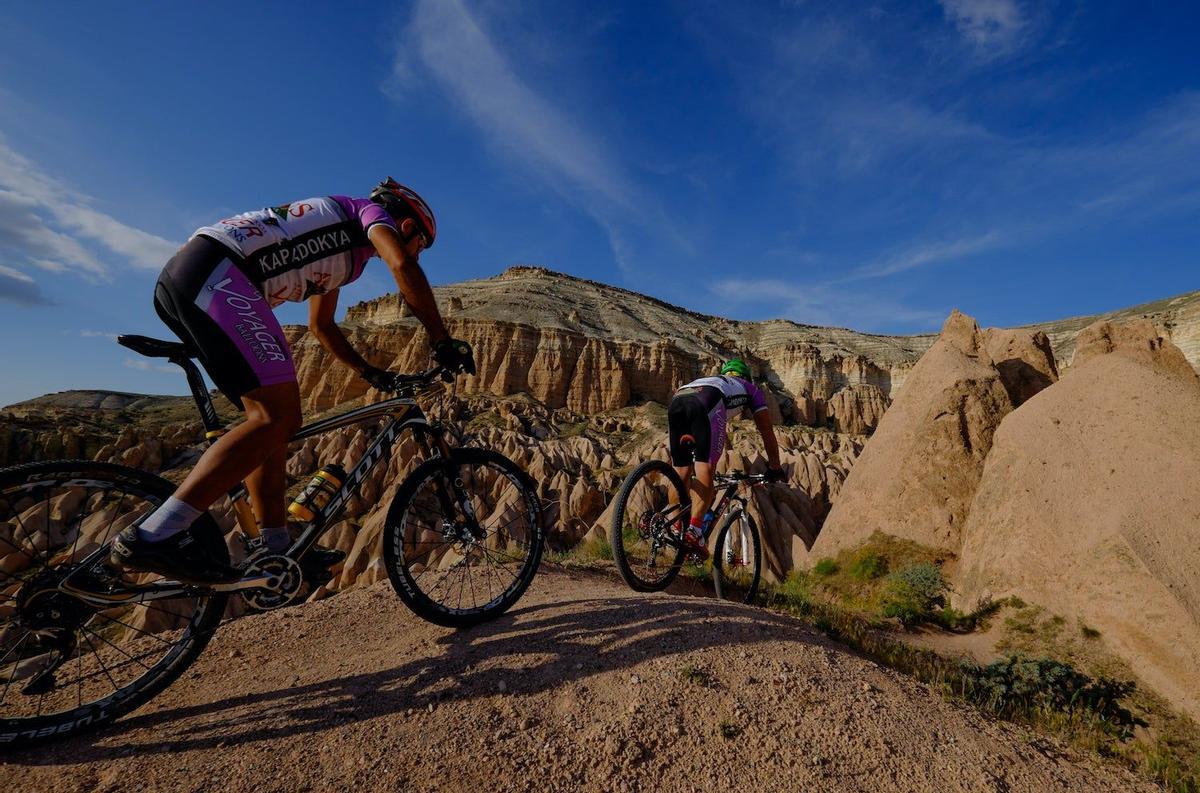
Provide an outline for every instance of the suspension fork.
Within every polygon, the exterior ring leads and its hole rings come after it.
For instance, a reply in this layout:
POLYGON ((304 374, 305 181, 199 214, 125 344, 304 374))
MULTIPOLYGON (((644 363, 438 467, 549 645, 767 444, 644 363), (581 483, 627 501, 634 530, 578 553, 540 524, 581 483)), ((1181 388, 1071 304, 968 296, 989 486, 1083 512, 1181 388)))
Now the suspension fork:
POLYGON ((445 516, 454 516, 460 510, 476 540, 483 540, 484 532, 478 525, 478 520, 468 492, 452 459, 452 451, 440 424, 434 423, 427 429, 416 434, 418 442, 429 457, 442 460, 446 476, 435 480, 435 490, 441 507, 445 516))

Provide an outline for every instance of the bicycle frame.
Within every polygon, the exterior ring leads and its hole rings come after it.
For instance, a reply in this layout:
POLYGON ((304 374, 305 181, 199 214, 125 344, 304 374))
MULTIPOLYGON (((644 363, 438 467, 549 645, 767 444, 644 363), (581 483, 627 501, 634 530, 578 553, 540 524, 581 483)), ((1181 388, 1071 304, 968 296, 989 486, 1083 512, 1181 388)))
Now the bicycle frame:
POLYGON ((735 520, 747 507, 746 497, 736 492, 741 481, 737 480, 726 480, 721 483, 714 483, 723 485, 724 489, 712 509, 713 516, 703 536, 707 540, 717 525, 722 522, 720 518, 728 505, 733 504, 733 508, 725 522, 735 520))
POLYGON ((347 476, 346 481, 323 508, 319 510, 287 552, 287 556, 296 559, 303 555, 331 524, 370 473, 381 460, 390 458, 390 452, 396 440, 405 429, 411 429, 427 458, 449 457, 449 447, 444 438, 440 425, 430 424, 420 406, 410 397, 395 397, 384 401, 325 419, 303 427, 293 436, 292 441, 302 440, 357 423, 389 415, 393 419, 383 427, 347 476))
MULTIPOLYGON (((411 430, 427 458, 449 458, 450 451, 440 424, 430 423, 413 396, 395 397, 303 426, 288 442, 299 441, 358 423, 391 415, 392 420, 383 427, 347 476, 346 480, 330 500, 313 518, 283 555, 297 561, 334 522, 348 501, 379 462, 388 458, 396 440, 405 429, 411 430)), ((72 594, 95 605, 108 605, 132 601, 143 602, 176 597, 197 587, 170 581, 156 582, 147 585, 130 587, 120 592, 102 594, 72 585, 73 574, 61 582, 72 594)), ((185 370, 191 391, 206 430, 205 439, 210 446, 227 431, 219 420, 213 403, 198 369, 189 358, 171 359, 185 370)), ((228 492, 240 530, 244 537, 252 541, 261 533, 243 482, 228 492)), ((235 581, 209 585, 202 588, 217 592, 233 592, 270 586, 270 575, 254 574, 235 581)), ((80 564, 79 570, 84 571, 108 552, 106 547, 97 550, 80 564)))
MULTIPOLYGON (((723 481, 715 481, 714 485, 724 488, 717 498, 711 510, 713 517, 704 531, 703 536, 706 541, 710 537, 714 529, 721 521, 719 520, 727 506, 731 504, 735 504, 735 511, 730 512, 730 518, 736 518, 747 506, 746 497, 736 493, 738 487, 744 480, 729 479, 719 478, 723 481)), ((690 514, 690 502, 688 505, 678 504, 672 505, 658 513, 666 520, 671 523, 682 512, 690 514)))

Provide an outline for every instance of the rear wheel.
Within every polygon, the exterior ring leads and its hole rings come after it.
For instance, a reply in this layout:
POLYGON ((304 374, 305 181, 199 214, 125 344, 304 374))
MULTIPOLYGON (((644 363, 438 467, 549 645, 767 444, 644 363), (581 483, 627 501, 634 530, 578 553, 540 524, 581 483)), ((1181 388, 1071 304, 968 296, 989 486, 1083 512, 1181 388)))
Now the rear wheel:
POLYGON ((384 534, 384 557, 390 579, 400 598, 418 615, 431 622, 449 627, 465 627, 499 616, 520 598, 537 571, 544 545, 540 503, 527 475, 513 462, 499 453, 482 449, 453 449, 448 459, 434 459, 422 464, 403 482, 390 507, 384 534))
POLYGON ((712 567, 715 592, 718 598, 748 603, 753 602, 759 586, 761 573, 761 550, 758 529, 752 517, 744 510, 739 510, 727 519, 719 532, 712 560, 712 567))
MULTIPOLYGON (((141 601, 130 587, 158 579, 152 574, 118 577, 102 565, 111 537, 161 504, 175 489, 170 482, 139 470, 95 462, 63 461, 26 465, 0 471, 0 747, 16 747, 52 737, 60 737, 109 722, 148 701, 181 674, 206 645, 224 612, 225 596, 194 591, 168 599, 141 601), (78 595, 82 592, 101 592, 125 596, 124 602, 99 606, 78 595)), ((192 529, 198 540, 227 555, 216 524, 205 514, 192 529)))
POLYGON ((609 538, 616 566, 623 580, 635 591, 659 591, 668 587, 680 571, 684 556, 680 536, 690 514, 690 498, 677 472, 665 462, 652 460, 637 467, 622 484, 617 494, 609 531, 609 538))

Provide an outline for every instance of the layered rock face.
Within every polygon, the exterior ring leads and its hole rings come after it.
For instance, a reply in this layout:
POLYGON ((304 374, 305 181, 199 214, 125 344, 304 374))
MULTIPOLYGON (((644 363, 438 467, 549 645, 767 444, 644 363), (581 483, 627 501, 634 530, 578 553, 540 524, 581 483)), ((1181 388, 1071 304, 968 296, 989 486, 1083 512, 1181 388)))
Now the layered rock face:
POLYGON ((893 405, 888 409, 852 471, 817 541, 813 552, 825 556, 862 544, 876 531, 918 542, 924 546, 958 552, 960 534, 995 431, 1002 419, 1012 411, 1012 402, 987 350, 986 339, 973 319, 956 311, 948 318, 936 343, 919 361, 893 405))
MULTIPOLYGON (((748 324, 695 313, 625 290, 532 267, 515 267, 496 278, 438 288, 438 299, 451 332, 475 346, 479 376, 462 380, 462 393, 501 395, 525 393, 552 407, 594 414, 648 401, 667 402, 675 388, 694 378, 713 373, 723 358, 744 357, 773 396, 777 419, 817 426, 855 427, 854 432, 869 431, 931 337, 887 337, 778 321, 748 324)), ((369 351, 374 364, 412 372, 428 366, 428 343, 423 330, 401 303, 391 296, 352 307, 344 325, 352 341, 369 351)), ((365 385, 330 358, 302 328, 287 329, 295 353, 307 409, 317 412, 365 395, 365 385)))
POLYGON ((1072 361, 1080 332, 1097 322, 1106 321, 1115 327, 1137 320, 1147 320, 1153 323, 1160 337, 1175 344, 1194 369, 1200 372, 1200 290, 1099 315, 1077 317, 1025 327, 1021 330, 1041 330, 1047 334, 1057 361, 1072 361))
POLYGON ((1194 714, 1200 711, 1200 497, 1200 383, 1181 352, 1144 320, 1121 325, 1101 322, 1080 333, 1073 363, 1060 382, 1040 393, 1005 420, 997 433, 967 520, 956 587, 959 600, 968 607, 981 598, 1014 594, 1099 629, 1105 640, 1149 684, 1194 714))
POLYGON ((13 405, 0 414, 0 467, 43 460, 88 459, 125 464, 156 472, 169 465, 176 456, 201 438, 201 425, 191 398, 149 396, 102 391, 68 391, 13 405))
MULTIPOLYGON (((479 362, 479 376, 461 381, 461 393, 503 395, 525 392, 552 407, 592 414, 650 401, 665 402, 676 387, 695 377, 712 373, 721 359, 743 356, 774 396, 780 420, 853 432, 870 432, 888 402, 897 398, 918 359, 933 343, 935 336, 882 336, 784 321, 740 322, 693 312, 630 291, 533 267, 513 267, 497 277, 436 288, 437 298, 452 333, 473 343, 479 362)), ((990 331, 989 349, 1004 377, 1018 389, 1009 397, 1018 403, 1058 377, 1053 359, 1073 349, 1075 336, 1088 323, 1082 318, 1012 331, 990 331), (1007 349, 1013 342, 1026 349, 1007 349)), ((377 365, 415 372, 428 366, 428 346, 424 331, 395 295, 352 306, 344 324, 348 335, 377 365)), ((307 411, 320 411, 364 396, 366 386, 344 367, 332 360, 302 328, 286 329, 295 351, 307 411)), ((1191 362, 1200 364, 1200 292, 1118 313, 1150 315, 1164 332, 1195 339, 1191 362)))

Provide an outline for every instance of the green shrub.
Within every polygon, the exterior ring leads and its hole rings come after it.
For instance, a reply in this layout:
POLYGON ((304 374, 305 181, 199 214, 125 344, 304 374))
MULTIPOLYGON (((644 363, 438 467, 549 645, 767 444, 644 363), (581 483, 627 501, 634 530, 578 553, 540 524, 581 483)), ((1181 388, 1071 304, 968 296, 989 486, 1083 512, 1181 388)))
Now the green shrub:
POLYGON ((840 569, 838 565, 833 559, 827 557, 819 560, 813 567, 812 572, 817 575, 827 577, 836 574, 840 569))
POLYGON ((596 560, 613 561, 613 549, 606 536, 601 536, 594 539, 579 543, 572 552, 575 558, 583 562, 596 560))
POLYGON ((849 568, 849 572, 852 577, 861 581, 865 581, 877 579, 887 574, 887 562, 885 558, 871 551, 865 551, 856 557, 849 568))
POLYGON ((1012 655, 983 667, 968 665, 964 668, 973 685, 976 700, 1002 715, 1040 710, 1084 716, 1096 719, 1113 732, 1124 738, 1131 734, 1134 726, 1146 726, 1145 722, 1133 715, 1120 701, 1136 691, 1134 682, 1113 680, 1103 677, 1094 679, 1065 663, 1048 658, 1031 659, 1020 655, 1012 655))
POLYGON ((780 584, 774 587, 772 594, 772 605, 789 609, 802 613, 807 613, 811 608, 813 602, 812 593, 806 579, 795 571, 791 571, 780 584))
MULTIPOLYGON (((949 589, 940 569, 931 563, 917 563, 890 575, 881 600, 884 616, 898 619, 905 627, 933 620, 937 611, 945 608, 945 596, 949 589)), ((961 616, 954 612, 950 617, 961 616)))

